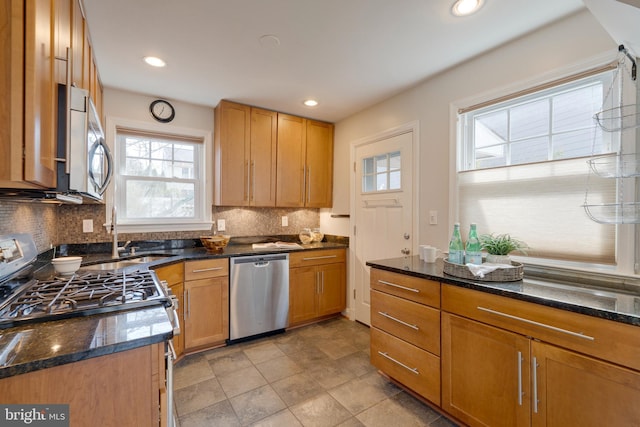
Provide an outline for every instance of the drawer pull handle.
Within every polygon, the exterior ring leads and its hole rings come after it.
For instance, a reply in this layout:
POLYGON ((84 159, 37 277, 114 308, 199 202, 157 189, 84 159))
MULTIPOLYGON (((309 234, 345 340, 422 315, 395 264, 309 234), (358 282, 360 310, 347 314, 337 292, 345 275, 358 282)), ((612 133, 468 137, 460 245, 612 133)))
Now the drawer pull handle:
POLYGON ((516 320, 533 325, 541 327, 566 334, 576 337, 592 341, 595 341, 595 338, 587 335, 560 328, 542 323, 520 317, 497 311, 483 307, 477 305, 477 309, 483 311, 516 320))
POLYGON ((335 258, 338 256, 336 255, 328 255, 326 256, 322 256, 308 257, 304 257, 303 260, 306 261, 324 259, 328 259, 335 258))
POLYGON ((192 270, 192 273, 198 273, 212 271, 216 271, 221 270, 225 267, 214 267, 210 268, 198 269, 192 270))
POLYGON ((397 322, 403 325, 418 331, 419 329, 417 325, 408 323, 401 320, 397 318, 392 316, 385 312, 378 311, 379 314, 387 318, 397 322))
POLYGON ((388 353, 384 352, 378 351, 378 354, 388 359, 406 369, 412 372, 417 375, 419 375, 419 372, 417 368, 412 368, 395 359, 388 355, 388 353))
POLYGON ((412 292, 417 293, 421 292, 420 291, 420 290, 415 288, 411 288, 403 286, 389 282, 382 280, 378 280, 378 282, 386 285, 398 288, 412 292))

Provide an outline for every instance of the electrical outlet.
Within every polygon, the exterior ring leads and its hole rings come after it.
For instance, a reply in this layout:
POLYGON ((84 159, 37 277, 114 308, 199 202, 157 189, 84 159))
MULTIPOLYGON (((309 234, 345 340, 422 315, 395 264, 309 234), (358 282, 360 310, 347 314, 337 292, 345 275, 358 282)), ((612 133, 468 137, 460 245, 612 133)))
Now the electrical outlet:
POLYGON ((282 216, 281 221, 281 223, 283 227, 287 227, 288 225, 288 216, 282 216))
POLYGON ((93 232, 93 220, 91 219, 84 219, 82 223, 82 227, 83 233, 89 233, 93 232))
POLYGON ((220 231, 225 231, 226 229, 226 221, 223 219, 218 219, 217 222, 217 230, 220 231))
POLYGON ((429 224, 434 225, 436 225, 438 221, 437 220, 437 211, 433 210, 431 211, 429 211, 429 224))

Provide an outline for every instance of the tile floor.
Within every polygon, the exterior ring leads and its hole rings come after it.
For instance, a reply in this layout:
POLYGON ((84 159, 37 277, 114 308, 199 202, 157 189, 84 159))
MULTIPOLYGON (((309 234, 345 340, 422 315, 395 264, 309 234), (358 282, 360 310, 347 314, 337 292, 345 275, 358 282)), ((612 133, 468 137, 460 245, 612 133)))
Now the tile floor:
POLYGON ((381 377, 369 362, 369 328, 363 325, 340 317, 274 336, 187 356, 176 365, 174 372, 175 404, 181 427, 214 426, 218 427, 235 426, 328 426, 414 426, 455 427, 453 423, 381 377))

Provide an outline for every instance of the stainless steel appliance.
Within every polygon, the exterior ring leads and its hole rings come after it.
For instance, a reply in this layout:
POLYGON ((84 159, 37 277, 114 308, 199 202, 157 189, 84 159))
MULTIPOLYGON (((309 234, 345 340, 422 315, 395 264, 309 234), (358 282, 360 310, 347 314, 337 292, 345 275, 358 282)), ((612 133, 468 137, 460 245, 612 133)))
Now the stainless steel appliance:
MULTIPOLYGON (((169 320, 173 326, 174 335, 180 334, 180 329, 176 312, 177 300, 156 276, 155 272, 148 270, 129 272, 104 271, 100 272, 88 271, 65 276, 60 276, 44 280, 35 279, 32 270, 38 256, 36 247, 32 237, 28 234, 0 235, 0 330, 16 326, 24 324, 58 320, 71 317, 89 316, 104 313, 156 306, 165 307, 169 320)), ((170 340, 165 350, 166 364, 167 405, 168 425, 173 425, 173 390, 172 367, 175 356, 170 340)))
POLYGON ((232 257, 230 261, 230 342, 281 331, 288 326, 289 286, 289 259, 288 254, 269 254, 256 256, 232 257))
POLYGON ((56 166, 57 174, 56 188, 40 190, 0 189, 0 198, 10 198, 15 201, 23 199, 30 200, 37 199, 67 203, 92 203, 101 202, 105 191, 111 179, 113 170, 113 160, 109 149, 106 144, 103 130, 95 107, 88 91, 71 86, 58 85, 58 114, 56 166))

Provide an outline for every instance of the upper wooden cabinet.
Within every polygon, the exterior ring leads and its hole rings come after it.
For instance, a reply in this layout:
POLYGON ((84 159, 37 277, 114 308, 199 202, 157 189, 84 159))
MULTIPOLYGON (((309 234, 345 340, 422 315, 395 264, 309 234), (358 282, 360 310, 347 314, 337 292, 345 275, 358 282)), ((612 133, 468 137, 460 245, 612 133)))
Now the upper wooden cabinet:
POLYGON ((0 3, 0 43, 3 47, 0 53, 0 91, 3 95, 3 101, 0 105, 0 186, 11 188, 43 188, 54 187, 56 183, 55 166, 55 103, 53 17, 55 12, 53 0, 11 0, 0 3))
POLYGON ((222 100, 215 110, 215 201, 216 205, 274 207, 276 202, 276 144, 277 114, 278 113, 222 100))
POLYGON ((222 100, 215 110, 215 205, 227 206, 296 207, 328 207, 332 206, 333 150, 333 124, 303 118, 222 100))
POLYGON ((333 171, 333 124, 321 122, 283 114, 278 114, 278 145, 276 205, 284 207, 331 207, 333 189, 332 185, 333 171))
MULTIPOLYGON (((83 78, 85 52, 90 51, 87 26, 78 0, 7 0, 0 3, 0 44, 3 48, 0 52, 0 93, 4 94, 0 109, 0 188, 54 188, 56 184, 57 83, 64 84, 70 81, 80 87, 88 89, 90 80, 83 78)), ((94 65, 95 82, 92 94, 98 110, 102 112, 102 88, 94 65)))

